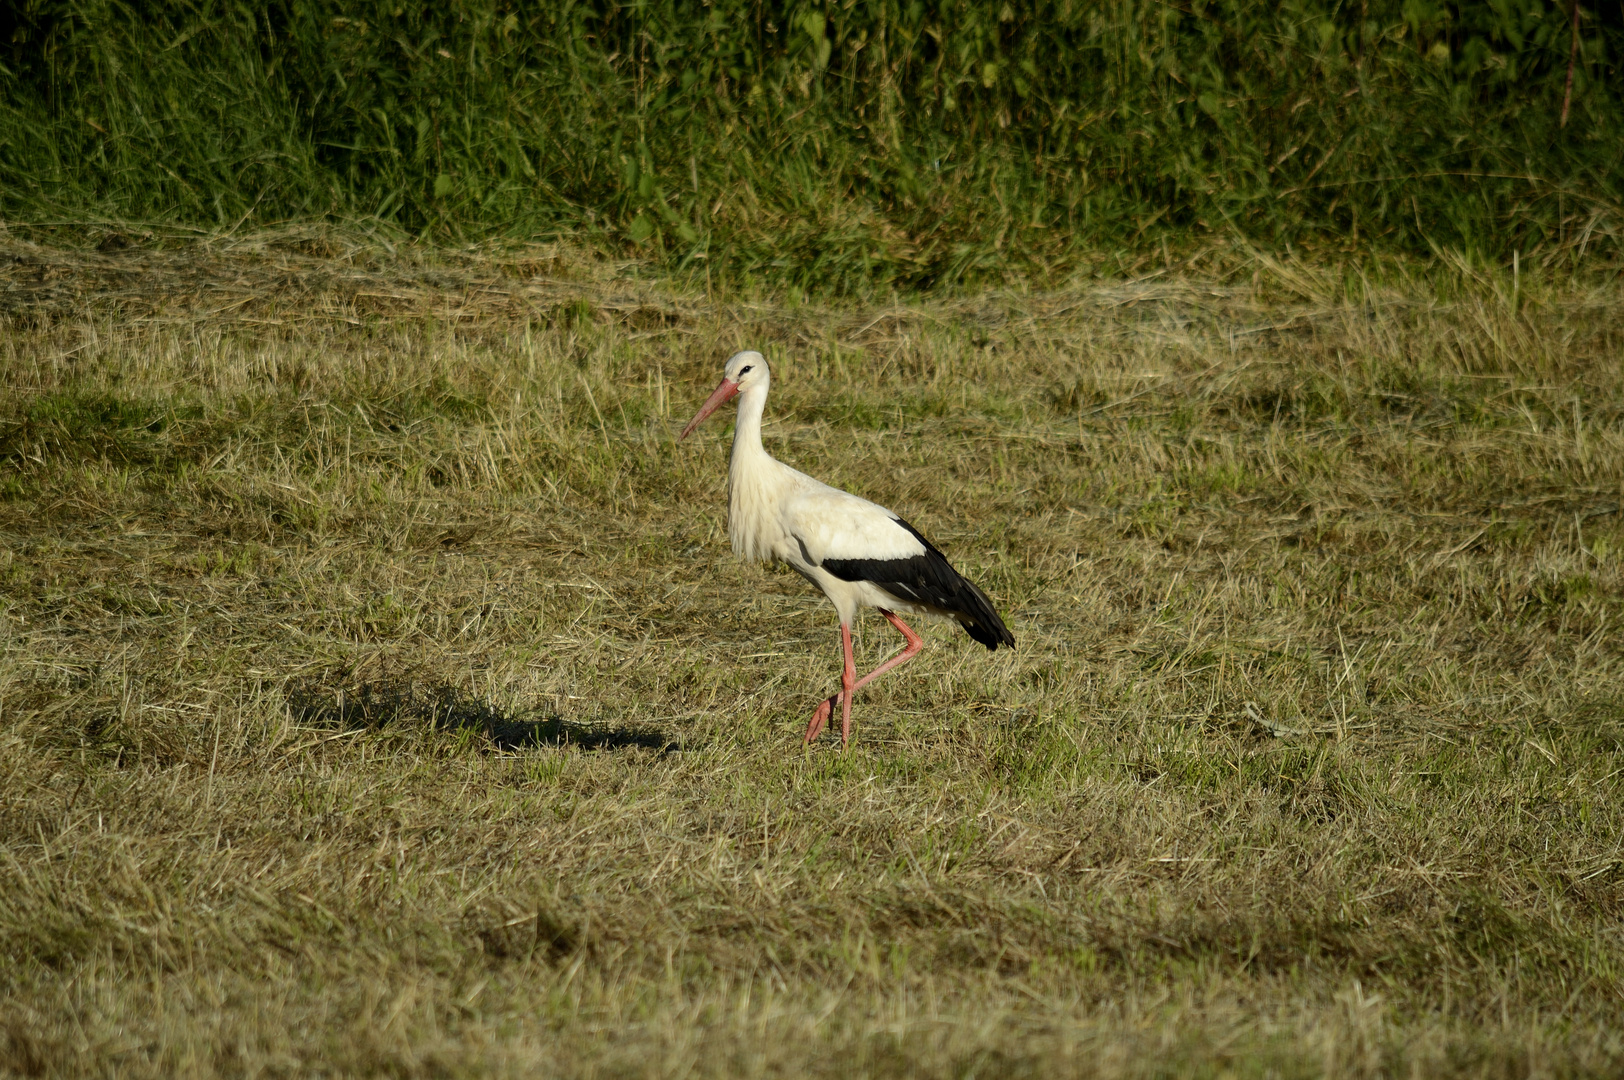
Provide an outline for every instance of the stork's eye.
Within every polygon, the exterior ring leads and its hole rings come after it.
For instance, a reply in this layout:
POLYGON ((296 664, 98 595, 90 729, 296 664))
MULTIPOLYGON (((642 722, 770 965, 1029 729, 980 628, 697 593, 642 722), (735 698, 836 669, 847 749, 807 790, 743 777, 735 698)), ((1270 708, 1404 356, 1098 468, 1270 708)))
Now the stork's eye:
POLYGON ((740 370, 739 374, 741 377, 745 374, 749 373, 752 369, 752 366, 748 365, 740 370))

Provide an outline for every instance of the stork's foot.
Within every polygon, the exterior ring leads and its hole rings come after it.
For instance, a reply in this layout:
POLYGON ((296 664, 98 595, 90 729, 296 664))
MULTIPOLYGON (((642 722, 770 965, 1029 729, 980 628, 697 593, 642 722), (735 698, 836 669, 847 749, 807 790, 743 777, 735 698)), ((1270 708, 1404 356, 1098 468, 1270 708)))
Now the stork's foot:
POLYGON ((833 710, 841 696, 837 694, 821 702, 813 714, 810 721, 804 737, 804 743, 809 744, 817 738, 827 725, 833 714, 833 710))

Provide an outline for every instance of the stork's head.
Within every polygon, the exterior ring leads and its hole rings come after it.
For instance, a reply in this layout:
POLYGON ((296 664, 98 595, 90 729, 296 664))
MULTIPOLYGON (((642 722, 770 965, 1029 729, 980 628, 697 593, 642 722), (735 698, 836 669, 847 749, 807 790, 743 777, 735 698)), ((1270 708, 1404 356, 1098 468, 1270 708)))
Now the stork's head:
POLYGON ((759 385, 764 386, 768 383, 769 373, 765 357, 758 351, 743 351, 733 355, 725 364, 723 379, 713 393, 683 430, 678 438, 685 438, 722 405, 740 393, 759 385))

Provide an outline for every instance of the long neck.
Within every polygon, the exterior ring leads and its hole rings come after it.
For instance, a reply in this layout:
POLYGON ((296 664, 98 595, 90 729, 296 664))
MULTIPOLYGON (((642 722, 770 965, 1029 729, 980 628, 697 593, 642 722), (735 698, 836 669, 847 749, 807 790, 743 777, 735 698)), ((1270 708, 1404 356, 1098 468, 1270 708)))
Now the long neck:
POLYGON ((773 558, 775 541, 780 531, 775 522, 773 495, 781 468, 765 451, 761 438, 761 428, 768 387, 758 383, 740 396, 729 471, 729 535, 734 552, 752 561, 773 558))
POLYGON ((730 472, 737 472, 740 466, 750 459, 766 457, 761 437, 762 422, 769 386, 762 381, 740 395, 738 400, 736 426, 730 462, 730 472))

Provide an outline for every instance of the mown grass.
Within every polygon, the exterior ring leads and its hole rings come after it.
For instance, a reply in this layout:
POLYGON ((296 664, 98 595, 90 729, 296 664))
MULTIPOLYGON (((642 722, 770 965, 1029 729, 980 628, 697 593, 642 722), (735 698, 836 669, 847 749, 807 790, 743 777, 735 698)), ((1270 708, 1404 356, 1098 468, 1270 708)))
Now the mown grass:
MULTIPOLYGON (((1472 269, 1376 281, 1262 259, 1234 280, 1179 276, 868 308, 707 299, 559 249, 415 255, 329 239, 251 235, 183 249, 55 250, 9 240, 0 406, 0 1068, 23 1075, 356 1073, 566 1075, 1607 1076, 1621 1066, 1624 710, 1617 642, 1624 491, 1623 313, 1616 285, 1472 269), (938 626, 921 658, 859 699, 852 748, 798 745, 807 712, 838 676, 831 613, 791 574, 738 564, 725 549, 725 425, 679 446, 672 437, 734 348, 762 346, 776 364, 768 446, 804 469, 903 510, 997 599, 1021 645, 992 655, 938 626)), ((863 663, 895 644, 866 622, 863 663)))

